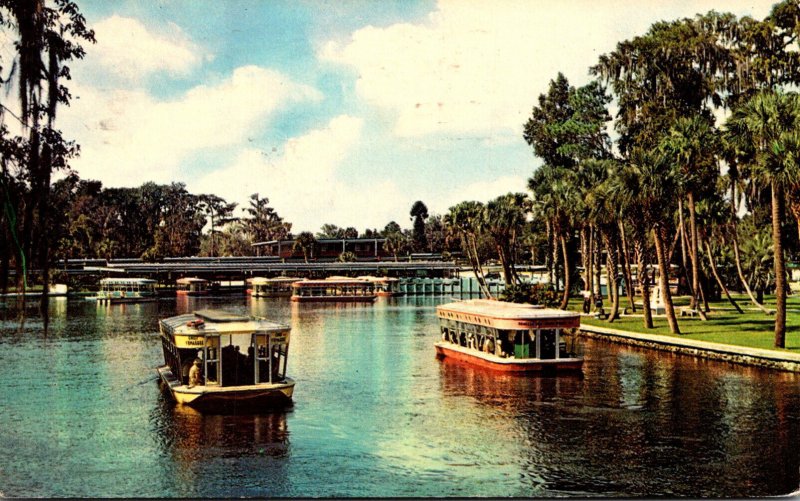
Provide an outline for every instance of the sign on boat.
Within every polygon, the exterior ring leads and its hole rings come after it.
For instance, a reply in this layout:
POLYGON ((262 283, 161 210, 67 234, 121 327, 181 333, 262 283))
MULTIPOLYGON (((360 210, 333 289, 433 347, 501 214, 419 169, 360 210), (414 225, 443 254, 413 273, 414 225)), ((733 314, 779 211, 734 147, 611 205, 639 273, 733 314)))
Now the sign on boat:
POLYGON ((260 410, 287 405, 291 402, 295 381, 285 375, 290 337, 290 327, 261 318, 234 314, 223 310, 205 309, 160 320, 160 330, 165 364, 157 369, 163 387, 176 402, 210 412, 225 412, 245 410, 260 410))
POLYGON ((442 340, 434 344, 438 358, 454 359, 475 365, 505 372, 523 372, 546 373, 568 371, 581 371, 583 358, 570 351, 562 337, 565 330, 580 328, 580 317, 577 313, 526 304, 509 303, 493 300, 475 299, 437 306, 442 340))

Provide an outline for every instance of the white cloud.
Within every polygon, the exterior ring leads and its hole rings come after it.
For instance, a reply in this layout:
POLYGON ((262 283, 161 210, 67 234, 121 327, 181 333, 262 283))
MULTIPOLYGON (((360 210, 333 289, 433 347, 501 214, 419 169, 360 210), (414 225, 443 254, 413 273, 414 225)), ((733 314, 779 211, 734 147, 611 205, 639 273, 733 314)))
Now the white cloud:
POLYGON ((449 208, 463 201, 478 201, 484 203, 505 194, 509 193, 526 192, 527 182, 527 178, 520 176, 503 176, 487 181, 478 181, 456 188, 449 192, 440 194, 440 197, 428 207, 434 212, 441 214, 446 214, 449 208))
POLYGON ((215 85, 199 85, 173 100, 158 100, 141 90, 106 90, 81 86, 75 93, 81 97, 62 113, 64 126, 82 147, 81 157, 72 162, 82 178, 99 179, 110 186, 134 186, 146 181, 168 182, 178 179, 178 170, 190 154, 247 143, 247 138, 260 131, 271 114, 285 103, 321 99, 321 94, 313 88, 296 84, 278 72, 254 66, 236 68, 229 78, 215 85))
MULTIPOLYGON (((673 19, 720 7, 712 0, 669 2, 626 0, 599 2, 592 0, 551 1, 507 0, 492 2, 480 0, 440 0, 437 9, 421 24, 397 24, 383 28, 369 26, 354 32, 347 42, 330 41, 319 52, 320 59, 351 66, 358 72, 357 91, 362 98, 373 105, 392 111, 396 117, 394 132, 401 137, 432 133, 483 133, 501 130, 519 132, 539 94, 545 91, 547 83, 561 70, 575 85, 588 81, 588 69, 602 53, 613 50, 618 41, 643 33, 656 19, 673 19)), ((732 0, 722 7, 738 14, 749 13, 762 17, 767 14, 772 1, 732 0)))
POLYGON ((165 72, 171 76, 185 76, 200 65, 204 58, 211 57, 203 53, 202 48, 192 42, 180 28, 172 22, 159 34, 150 30, 138 20, 115 15, 99 22, 92 26, 96 34, 97 44, 88 48, 86 57, 88 65, 97 65, 105 77, 130 83, 140 82, 154 73, 165 72))
POLYGON ((194 183, 188 183, 191 192, 211 192, 244 206, 252 193, 269 198, 270 204, 285 220, 293 223, 293 231, 317 231, 322 224, 328 222, 343 226, 356 226, 360 231, 367 227, 382 227, 400 211, 404 210, 407 201, 400 196, 394 183, 386 181, 370 185, 368 191, 343 181, 337 170, 354 152, 361 140, 363 124, 362 119, 346 115, 341 115, 332 119, 324 128, 312 130, 303 135, 288 140, 275 160, 260 150, 248 149, 240 153, 230 166, 217 170, 194 183))

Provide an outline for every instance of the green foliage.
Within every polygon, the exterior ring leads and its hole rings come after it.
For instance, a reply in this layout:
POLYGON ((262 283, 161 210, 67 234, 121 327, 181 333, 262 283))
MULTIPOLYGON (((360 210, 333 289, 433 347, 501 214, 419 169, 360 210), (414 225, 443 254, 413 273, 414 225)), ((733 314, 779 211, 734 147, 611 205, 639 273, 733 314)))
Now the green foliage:
POLYGON ((517 303, 526 303, 536 305, 542 305, 546 307, 553 307, 557 305, 559 300, 558 295, 551 286, 543 284, 533 284, 525 282, 521 283, 507 285, 498 298, 502 301, 517 303))

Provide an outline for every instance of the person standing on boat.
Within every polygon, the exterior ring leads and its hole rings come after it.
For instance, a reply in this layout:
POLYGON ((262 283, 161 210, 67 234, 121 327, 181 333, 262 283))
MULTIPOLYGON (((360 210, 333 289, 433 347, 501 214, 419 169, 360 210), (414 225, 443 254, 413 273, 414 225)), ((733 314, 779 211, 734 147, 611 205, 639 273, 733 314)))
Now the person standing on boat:
POLYGON ((192 366, 189 371, 189 388, 200 385, 202 384, 201 367, 200 369, 201 362, 199 358, 196 358, 192 366))

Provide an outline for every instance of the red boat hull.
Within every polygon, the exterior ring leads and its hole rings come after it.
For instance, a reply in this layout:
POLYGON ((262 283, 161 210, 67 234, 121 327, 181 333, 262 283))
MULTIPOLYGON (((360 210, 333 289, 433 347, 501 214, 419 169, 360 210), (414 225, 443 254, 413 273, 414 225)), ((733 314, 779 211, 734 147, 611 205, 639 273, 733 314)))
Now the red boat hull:
POLYGON ((435 346, 438 358, 455 360, 465 363, 502 372, 525 373, 560 372, 572 372, 581 370, 583 362, 583 358, 575 358, 555 360, 548 360, 528 359, 524 362, 516 362, 511 359, 505 359, 501 362, 496 362, 483 357, 480 352, 473 354, 454 349, 447 347, 445 343, 437 343, 435 346))

